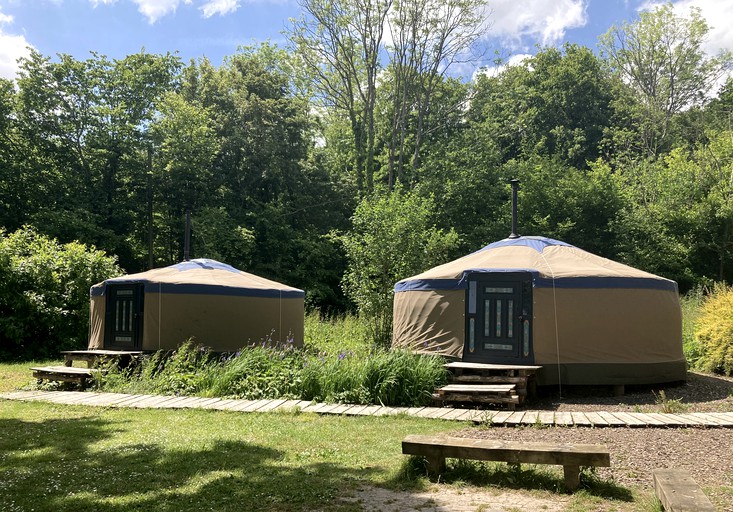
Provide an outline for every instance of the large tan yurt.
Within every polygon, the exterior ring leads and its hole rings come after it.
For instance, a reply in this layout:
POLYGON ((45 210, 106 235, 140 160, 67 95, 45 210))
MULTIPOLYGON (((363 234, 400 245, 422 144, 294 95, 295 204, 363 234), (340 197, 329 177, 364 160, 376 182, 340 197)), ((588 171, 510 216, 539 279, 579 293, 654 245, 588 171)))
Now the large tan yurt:
POLYGON ((247 345, 287 343, 302 347, 304 327, 304 291, 238 270, 230 266, 211 259, 195 259, 166 267, 110 279, 91 287, 90 330, 89 349, 132 350, 148 350, 173 349, 189 339, 208 347, 217 352, 235 351, 247 345))
POLYGON ((517 236, 498 241, 466 256, 400 281, 395 285, 393 346, 406 348, 416 352, 439 354, 461 361, 494 364, 543 366, 536 377, 539 384, 598 385, 648 384, 686 380, 686 362, 682 352, 681 314, 677 284, 673 281, 600 257, 563 242, 543 237, 517 236))

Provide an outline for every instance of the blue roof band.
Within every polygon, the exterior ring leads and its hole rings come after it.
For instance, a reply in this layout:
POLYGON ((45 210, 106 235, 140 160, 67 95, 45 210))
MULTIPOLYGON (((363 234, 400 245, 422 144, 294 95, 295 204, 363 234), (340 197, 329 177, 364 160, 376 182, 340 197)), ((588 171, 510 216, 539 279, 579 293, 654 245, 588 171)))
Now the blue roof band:
MULTIPOLYGON (((116 280, 108 285, 144 284, 144 293, 151 293, 182 294, 252 297, 277 298, 304 298, 305 292, 297 289, 289 290, 245 288, 212 285, 190 284, 155 283, 150 281, 134 280, 124 281, 120 280, 116 280)), ((92 287, 90 291, 90 297, 103 296, 108 284, 92 287)))
POLYGON ((462 279, 422 279, 399 282, 394 287, 394 292, 421 291, 458 290, 467 288, 468 277, 470 274, 481 273, 530 272, 533 276, 533 286, 537 288, 548 288, 575 289, 647 289, 664 290, 678 292, 677 283, 670 280, 639 277, 605 277, 597 276, 581 277, 551 278, 539 277, 538 272, 534 270, 512 269, 473 269, 465 271, 462 279))
POLYGON ((612 277, 593 276, 589 277, 578 277, 560 278, 554 279, 554 285, 552 278, 535 278, 534 282, 534 286, 538 288, 548 288, 575 289, 647 289, 662 290, 678 292, 678 287, 676 282, 670 280, 638 277, 612 277))
POLYGON ((475 252, 482 252, 491 249, 504 247, 521 246, 530 247, 538 252, 542 253, 545 248, 554 246, 573 247, 572 245, 564 242, 549 238, 537 236, 520 236, 522 237, 511 239, 509 238, 494 242, 480 249, 475 252))
POLYGON ((466 289, 467 287, 463 280, 455 279, 420 279, 402 282, 399 282, 395 285, 394 290, 395 292, 418 291, 432 291, 443 290, 448 291, 453 290, 466 289))
POLYGON ((182 262, 171 266, 171 268, 174 268, 182 272, 184 271, 201 269, 212 270, 222 270, 234 273, 240 273, 237 269, 229 265, 210 259, 195 259, 182 262))

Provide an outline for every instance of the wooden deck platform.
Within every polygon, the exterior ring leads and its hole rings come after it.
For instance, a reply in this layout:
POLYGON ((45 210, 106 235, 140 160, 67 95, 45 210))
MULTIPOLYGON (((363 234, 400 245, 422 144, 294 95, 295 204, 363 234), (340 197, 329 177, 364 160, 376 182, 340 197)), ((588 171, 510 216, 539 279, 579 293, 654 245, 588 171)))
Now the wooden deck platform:
POLYGON ((127 351, 113 350, 91 349, 89 350, 82 350, 62 351, 65 366, 73 366, 74 361, 79 361, 86 362, 87 366, 91 368, 96 365, 110 361, 117 360, 123 365, 128 363, 132 360, 141 356, 145 352, 141 351, 127 351))
POLYGON ((106 407, 157 408, 193 408, 240 412, 279 412, 297 410, 325 415, 366 416, 383 416, 401 414, 418 417, 439 419, 449 421, 468 421, 508 427, 527 425, 609 428, 617 427, 652 428, 733 428, 733 412, 719 413, 691 413, 677 414, 659 413, 599 412, 513 411, 492 411, 443 407, 392 407, 345 404, 327 404, 296 400, 243 400, 189 397, 70 391, 39 391, 0 392, 0 399, 26 401, 43 401, 61 404, 106 407))

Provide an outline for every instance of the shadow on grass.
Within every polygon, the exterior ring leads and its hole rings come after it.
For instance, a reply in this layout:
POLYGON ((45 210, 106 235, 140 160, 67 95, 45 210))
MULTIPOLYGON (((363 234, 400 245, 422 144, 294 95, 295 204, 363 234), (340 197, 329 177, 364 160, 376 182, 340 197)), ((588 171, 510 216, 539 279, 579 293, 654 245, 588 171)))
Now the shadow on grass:
POLYGON ((129 429, 125 422, 107 421, 91 417, 28 422, 16 419, 0 419, 0 510, 6 512, 26 510, 45 511, 87 511, 110 512, 134 510, 147 511, 256 510, 349 509, 337 501, 346 483, 367 478, 372 469, 355 469, 331 463, 287 462, 285 452, 241 441, 215 441, 206 449, 167 448, 157 443, 127 444, 115 442, 115 432, 129 429))
MULTIPOLYGON (((532 490, 542 490, 560 494, 569 493, 565 488, 562 473, 558 474, 550 470, 549 466, 526 464, 519 465, 458 459, 447 459, 447 470, 438 477, 437 481, 448 484, 467 484, 500 488, 532 490)), ((633 496, 630 490, 613 482, 599 478, 591 468, 583 468, 580 477, 580 489, 589 495, 609 500, 629 502, 633 501, 633 496)), ((425 490, 428 481, 427 462, 424 457, 412 456, 406 458, 391 485, 405 489, 425 490)))

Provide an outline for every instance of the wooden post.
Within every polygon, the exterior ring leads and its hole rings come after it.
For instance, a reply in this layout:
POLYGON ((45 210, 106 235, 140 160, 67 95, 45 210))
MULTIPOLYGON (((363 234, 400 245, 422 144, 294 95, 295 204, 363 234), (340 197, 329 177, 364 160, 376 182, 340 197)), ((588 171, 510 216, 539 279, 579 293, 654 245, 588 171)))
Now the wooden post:
POLYGON ((446 462, 444 457, 434 456, 426 457, 427 461, 427 466, 428 474, 432 476, 437 476, 445 472, 446 466, 446 462))
POLYGON ((565 485, 568 490, 572 491, 578 488, 580 481, 579 482, 580 466, 563 465, 564 477, 564 481, 565 485))

